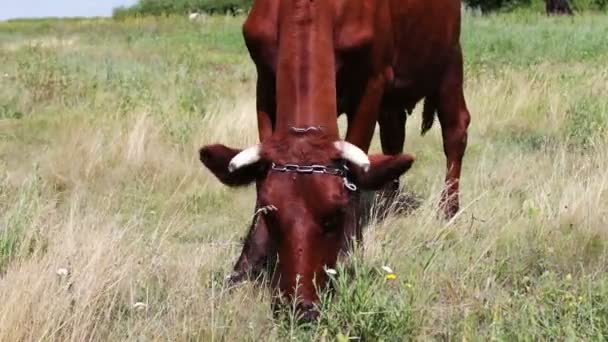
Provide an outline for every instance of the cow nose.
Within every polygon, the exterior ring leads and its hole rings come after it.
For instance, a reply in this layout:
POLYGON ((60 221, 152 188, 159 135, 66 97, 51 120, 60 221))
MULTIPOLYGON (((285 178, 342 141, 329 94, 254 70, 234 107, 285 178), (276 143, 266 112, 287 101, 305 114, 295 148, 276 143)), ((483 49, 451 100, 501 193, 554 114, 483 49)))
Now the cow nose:
POLYGON ((299 320, 304 323, 307 323, 315 321, 319 318, 319 312, 315 305, 311 303, 303 303, 298 306, 299 318, 299 320))

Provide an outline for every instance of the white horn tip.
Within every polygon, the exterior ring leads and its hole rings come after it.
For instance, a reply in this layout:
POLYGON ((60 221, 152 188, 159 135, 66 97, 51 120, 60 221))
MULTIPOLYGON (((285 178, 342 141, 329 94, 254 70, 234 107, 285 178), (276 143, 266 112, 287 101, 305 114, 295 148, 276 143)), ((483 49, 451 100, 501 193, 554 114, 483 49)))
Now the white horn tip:
POLYGON ((352 144, 345 141, 339 141, 335 142, 335 146, 341 151, 342 157, 360 167, 366 172, 370 169, 370 161, 366 153, 356 146, 352 144))
POLYGON ((235 156, 232 159, 229 163, 228 167, 228 171, 232 173, 233 172, 238 169, 245 166, 250 165, 256 162, 260 159, 259 152, 260 154, 260 147, 261 146, 258 145, 245 149, 235 156))

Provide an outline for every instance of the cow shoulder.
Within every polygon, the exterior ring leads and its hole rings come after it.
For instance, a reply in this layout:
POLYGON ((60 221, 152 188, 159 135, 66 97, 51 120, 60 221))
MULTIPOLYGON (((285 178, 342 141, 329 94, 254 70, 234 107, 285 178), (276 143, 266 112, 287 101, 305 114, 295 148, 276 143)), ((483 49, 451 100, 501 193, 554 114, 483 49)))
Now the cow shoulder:
POLYGON ((335 20, 335 42, 337 50, 342 51, 358 50, 371 47, 373 42, 376 29, 376 25, 378 1, 372 0, 334 0, 335 20))
POLYGON ((278 43, 278 23, 279 1, 273 0, 256 0, 248 16, 243 25, 243 34, 247 47, 252 54, 252 57, 262 50, 275 49, 278 43))

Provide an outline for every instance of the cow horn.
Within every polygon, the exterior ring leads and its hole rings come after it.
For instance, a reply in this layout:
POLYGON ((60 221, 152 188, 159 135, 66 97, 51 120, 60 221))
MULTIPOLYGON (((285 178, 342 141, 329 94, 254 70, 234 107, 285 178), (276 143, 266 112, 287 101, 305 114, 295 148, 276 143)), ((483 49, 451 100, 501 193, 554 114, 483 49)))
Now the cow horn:
POLYGON ((250 165, 260 160, 260 149, 261 151, 260 145, 256 145, 246 149, 242 151, 232 158, 229 163, 228 168, 229 172, 233 172, 238 169, 245 166, 250 165))
POLYGON ((343 158, 362 168, 366 173, 370 167, 370 161, 366 153, 356 146, 348 142, 344 141, 334 141, 334 146, 340 151, 343 158))

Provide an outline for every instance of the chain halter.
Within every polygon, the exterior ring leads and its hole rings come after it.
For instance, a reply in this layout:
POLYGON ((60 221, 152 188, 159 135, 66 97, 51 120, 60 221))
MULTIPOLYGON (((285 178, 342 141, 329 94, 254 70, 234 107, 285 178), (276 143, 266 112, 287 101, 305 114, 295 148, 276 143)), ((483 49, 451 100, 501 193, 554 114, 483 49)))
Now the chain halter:
MULTIPOLYGON (((357 191, 357 186, 348 179, 350 170, 343 162, 339 167, 313 164, 311 165, 285 164, 277 164, 273 162, 270 169, 271 171, 282 172, 291 172, 303 174, 323 174, 342 178, 344 186, 351 191, 357 191)), ((261 215, 266 215, 271 212, 278 211, 277 207, 273 205, 268 205, 257 208, 253 216, 252 226, 256 229, 258 220, 261 215)), ((290 130, 297 133, 306 133, 310 131, 322 132, 322 126, 310 126, 301 128, 295 127, 290 127, 290 130)))
POLYGON ((348 167, 344 165, 340 168, 330 166, 320 165, 308 165, 286 164, 282 165, 273 163, 271 165, 271 170, 279 172, 291 172, 305 174, 323 174, 340 177, 343 179, 344 186, 348 189, 352 191, 357 191, 357 186, 352 182, 348 178, 348 167))
MULTIPOLYGON (((344 186, 351 191, 357 191, 357 186, 349 180, 349 168, 343 164, 339 167, 314 164, 310 165, 286 164, 277 164, 273 162, 271 165, 271 170, 279 172, 291 172, 303 174, 322 174, 340 177, 343 179, 344 186)), ((311 131, 322 131, 323 126, 310 126, 301 128, 297 127, 290 127, 290 130, 299 133, 305 133, 311 131)))

